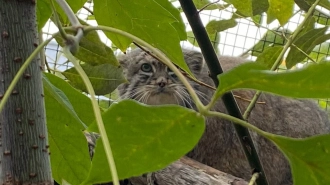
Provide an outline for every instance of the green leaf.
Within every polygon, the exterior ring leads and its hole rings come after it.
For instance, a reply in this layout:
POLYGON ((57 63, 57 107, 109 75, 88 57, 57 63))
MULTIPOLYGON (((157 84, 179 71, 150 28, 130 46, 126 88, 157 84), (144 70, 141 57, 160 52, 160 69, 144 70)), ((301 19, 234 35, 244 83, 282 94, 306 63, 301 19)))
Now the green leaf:
MULTIPOLYGON (((40 31, 43 27, 52 14, 52 7, 49 0, 37 0, 37 10, 36 12, 38 24, 38 30, 40 31)), ((86 0, 66 0, 66 1, 70 7, 73 11, 73 12, 77 12, 85 4, 86 0)), ((66 21, 64 21, 65 25, 69 23, 66 15, 64 12, 56 2, 54 1, 55 6, 57 13, 61 16, 59 17, 65 18, 66 21)))
POLYGON ((50 83, 64 93, 67 98, 70 102, 75 112, 78 116, 81 121, 86 125, 89 126, 95 119, 92 106, 91 101, 88 97, 84 95, 71 86, 69 83, 62 79, 56 76, 49 73, 44 73, 50 83))
POLYGON ((328 28, 329 27, 323 27, 325 28, 313 29, 307 32, 298 38, 297 39, 297 40, 293 42, 300 50, 292 46, 291 48, 288 55, 286 59, 286 64, 288 69, 289 69, 295 65, 303 60, 303 59, 307 57, 299 51, 301 50, 308 54, 312 51, 315 46, 324 42, 329 39, 330 39, 330 34, 325 34, 328 28))
POLYGON ((241 14, 248 17, 252 17, 253 15, 253 10, 252 5, 253 7, 252 2, 254 0, 225 0, 225 2, 227 2, 234 5, 234 6, 239 12, 241 14))
POLYGON ((296 139, 273 135, 269 138, 281 149, 289 160, 292 172, 294 184, 322 185, 330 184, 330 153, 330 135, 321 135, 308 138, 304 139, 296 139))
POLYGON ((269 3, 268 0, 252 0, 252 3, 253 15, 258 15, 267 11, 269 7, 269 3))
POLYGON ((283 47, 281 46, 275 46, 273 47, 267 47, 264 51, 264 52, 259 55, 256 61, 256 62, 264 65, 268 68, 266 69, 271 69, 271 68, 275 62, 279 55, 283 49, 283 47))
POLYGON ((187 40, 193 45, 197 47, 199 47, 199 46, 192 31, 188 31, 187 34, 187 40))
MULTIPOLYGON (((81 66, 84 70, 88 76, 91 82, 94 89, 96 95, 101 95, 108 94, 115 90, 121 83, 127 82, 124 76, 123 77, 123 72, 121 67, 117 67, 110 64, 103 64, 95 66, 93 66, 86 64, 81 65, 81 66)), ((62 73, 70 82, 74 87, 83 91, 84 92, 88 93, 85 85, 80 76, 74 67, 62 72, 62 73)))
MULTIPOLYGON (((151 0, 129 1, 105 0, 106 1, 95 0, 94 13, 98 24, 117 28, 130 33, 142 39, 160 50, 166 55, 176 64, 188 73, 192 75, 187 65, 184 61, 179 42, 182 40, 186 40, 186 35, 183 22, 181 18, 178 10, 174 8, 172 4, 166 0, 151 0)), ((117 34, 109 33, 105 33, 117 47, 124 51, 125 51, 128 46, 133 41, 117 34)))
POLYGON ((212 4, 209 0, 193 0, 193 2, 197 9, 199 9, 204 8, 204 10, 214 10, 219 8, 220 7, 216 4, 212 4), (207 4, 208 6, 205 8, 204 7, 206 6, 207 4), (210 4, 211 4, 210 6, 209 4, 210 4))
POLYGON ((205 27, 206 30, 209 35, 217 33, 225 30, 236 26, 237 25, 237 21, 236 23, 235 19, 230 19, 228 20, 218 20, 220 21, 213 20, 208 23, 205 27))
MULTIPOLYGON (((190 109, 174 105, 152 106, 143 105, 132 100, 125 100, 113 105, 102 116, 111 145, 118 172, 119 178, 122 179, 161 169, 178 159, 190 151, 195 146, 202 135, 205 126, 203 117, 198 113, 190 109)), ((98 141, 94 157, 92 163, 92 169, 88 179, 84 184, 101 183, 111 181, 110 172, 106 165, 106 158, 103 149, 102 143, 98 141)), ((95 124, 88 130, 98 132, 95 124)))
MULTIPOLYGON (((75 53, 75 57, 80 60, 86 63, 91 65, 106 64, 111 64, 115 66, 119 66, 119 64, 111 48, 106 45, 101 41, 97 32, 95 31, 91 31, 81 39, 79 43, 79 48, 78 52, 75 53)), ((64 47, 65 43, 62 37, 60 35, 55 38, 58 44, 62 47, 64 47)), ((88 25, 87 23, 81 20, 79 20, 82 25, 88 25)), ((74 33, 68 32, 69 33, 73 34, 74 33)))
POLYGON ((45 107, 47 111, 47 115, 46 115, 49 139, 51 155, 52 173, 53 178, 58 182, 62 182, 63 178, 71 184, 79 184, 84 181, 84 180, 88 174, 91 164, 89 154, 87 142, 85 137, 82 132, 83 127, 72 107, 68 99, 64 93, 50 83, 48 79, 45 77, 43 78, 45 101, 45 107))
POLYGON ((247 88, 270 92, 281 95, 299 98, 329 98, 330 96, 330 75, 330 63, 323 63, 310 65, 302 69, 291 70, 283 72, 276 72, 265 70, 265 67, 257 63, 253 62, 254 63, 247 63, 240 65, 240 66, 218 76, 220 87, 218 87, 215 96, 218 97, 224 93, 233 89, 238 89, 247 88))
POLYGON ((36 11, 37 21, 38 27, 38 31, 41 31, 43 27, 44 27, 46 22, 47 22, 51 15, 52 11, 51 6, 50 8, 49 1, 47 0, 39 0, 35 2, 37 2, 36 11))
POLYGON ((282 27, 283 26, 284 26, 292 16, 293 15, 294 1, 292 0, 269 0, 269 8, 267 12, 267 14, 270 18, 269 20, 267 17, 267 23, 269 24, 272 19, 272 17, 274 17, 278 20, 282 27))

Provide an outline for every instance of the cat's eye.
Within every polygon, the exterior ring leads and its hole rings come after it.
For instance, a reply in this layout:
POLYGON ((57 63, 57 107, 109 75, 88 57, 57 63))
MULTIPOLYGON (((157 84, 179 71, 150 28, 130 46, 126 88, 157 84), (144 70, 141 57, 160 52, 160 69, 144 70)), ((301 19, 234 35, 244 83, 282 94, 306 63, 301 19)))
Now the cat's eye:
POLYGON ((168 67, 167 66, 167 70, 168 74, 174 77, 176 77, 175 73, 168 67))
POLYGON ((177 77, 175 73, 168 67, 167 68, 168 75, 173 76, 171 77, 176 78, 177 77))
POLYGON ((149 64, 147 63, 145 63, 141 65, 141 70, 144 72, 152 72, 152 66, 149 64))

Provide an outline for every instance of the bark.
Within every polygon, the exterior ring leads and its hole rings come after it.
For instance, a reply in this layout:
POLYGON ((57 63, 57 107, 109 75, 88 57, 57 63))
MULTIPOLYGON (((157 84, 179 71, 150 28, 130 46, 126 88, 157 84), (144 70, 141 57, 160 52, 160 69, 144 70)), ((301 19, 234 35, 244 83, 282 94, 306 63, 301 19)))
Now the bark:
MULTIPOLYGON (((0 160, 1 158, 0 184, 52 184, 50 163, 44 105, 42 81, 41 76, 40 57, 33 60, 16 86, 2 112, 0 114, 1 132, 0 160)), ((36 18, 36 0, 0 0, 0 97, 3 95, 17 72, 27 58, 34 50, 38 44, 36 18)))
POLYGON ((183 157, 178 161, 175 162, 164 169, 156 172, 147 174, 143 176, 130 178, 129 180, 132 185, 186 185, 190 184, 197 185, 247 185, 248 183, 242 179, 233 176, 222 172, 210 167, 193 160, 187 157, 183 157))

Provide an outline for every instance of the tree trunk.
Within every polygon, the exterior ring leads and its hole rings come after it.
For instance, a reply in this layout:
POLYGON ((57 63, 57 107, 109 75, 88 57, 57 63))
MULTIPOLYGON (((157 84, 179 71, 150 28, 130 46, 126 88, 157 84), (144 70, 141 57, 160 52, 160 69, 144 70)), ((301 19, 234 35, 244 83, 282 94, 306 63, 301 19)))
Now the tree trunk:
MULTIPOLYGON (((40 58, 36 57, 28 67, 12 92, 8 101, 0 115, 1 130, 0 153, 1 166, 0 176, 0 184, 37 184, 43 185, 52 183, 46 124, 41 73, 40 58)), ((0 99, 12 81, 17 72, 27 58, 34 50, 38 44, 36 18, 36 0, 0 0, 0 99)))

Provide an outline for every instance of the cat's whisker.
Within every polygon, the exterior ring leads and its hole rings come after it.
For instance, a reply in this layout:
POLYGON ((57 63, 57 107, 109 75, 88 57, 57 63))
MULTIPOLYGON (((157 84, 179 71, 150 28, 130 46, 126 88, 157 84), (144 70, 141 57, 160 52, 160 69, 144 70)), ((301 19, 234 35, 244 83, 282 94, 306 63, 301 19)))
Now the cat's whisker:
POLYGON ((209 98, 208 95, 207 95, 204 93, 198 90, 195 90, 196 93, 199 97, 207 102, 209 102, 209 98))
POLYGON ((179 88, 178 91, 176 91, 179 96, 180 94, 180 97, 183 101, 185 105, 185 107, 193 109, 193 107, 191 103, 191 99, 188 93, 184 90, 179 88))
POLYGON ((143 103, 147 104, 147 102, 151 94, 151 92, 149 91, 143 95, 141 101, 143 103))
POLYGON ((136 99, 134 100, 140 101, 136 98, 141 98, 141 94, 142 95, 145 93, 143 88, 136 88, 132 91, 133 92, 129 94, 128 98, 131 99, 136 99))

